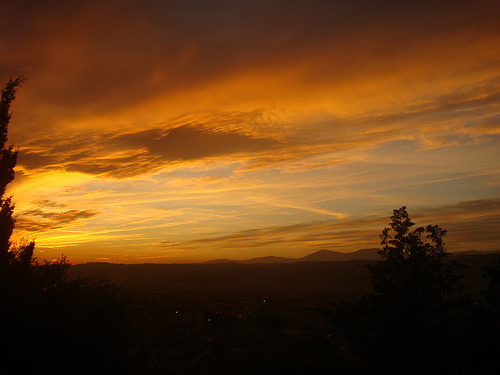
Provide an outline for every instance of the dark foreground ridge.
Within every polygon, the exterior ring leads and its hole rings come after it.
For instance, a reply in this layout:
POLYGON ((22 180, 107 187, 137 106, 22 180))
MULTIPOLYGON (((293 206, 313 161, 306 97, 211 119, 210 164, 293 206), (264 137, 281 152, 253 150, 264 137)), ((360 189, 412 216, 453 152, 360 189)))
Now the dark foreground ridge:
MULTIPOLYGON (((372 291, 368 266, 376 264, 377 260, 363 259, 349 259, 349 255, 353 257, 364 254, 370 254, 373 249, 342 254, 348 259, 332 261, 327 260, 307 261, 273 262, 274 257, 256 258, 245 261, 212 262, 189 264, 118 264, 99 262, 72 265, 69 269, 69 277, 81 277, 104 278, 120 287, 123 291, 134 295, 147 296, 172 295, 184 296, 193 300, 208 298, 224 298, 247 299, 266 297, 270 300, 281 303, 293 301, 315 304, 356 301, 366 294, 372 291)), ((464 289, 476 294, 484 284, 481 270, 491 264, 495 253, 484 253, 473 251, 455 254, 448 261, 458 261, 467 265, 463 272, 465 276, 464 289)), ((337 257, 339 253, 321 250, 301 259, 326 259, 330 256, 337 257)))
MULTIPOLYGON (((128 301, 127 318, 120 346, 126 366, 119 369, 130 373, 187 374, 277 374, 300 373, 328 374, 333 372, 359 374, 373 370, 375 359, 359 357, 363 353, 371 351, 361 345, 371 330, 364 319, 361 307, 364 296, 373 292, 368 266, 376 265, 375 260, 349 260, 345 261, 308 261, 260 263, 236 262, 208 264, 125 264, 91 263, 70 266, 69 277, 105 278, 118 286, 124 299, 128 301)), ((458 323, 450 319, 449 333, 443 333, 443 340, 456 340, 457 344, 449 347, 444 355, 457 363, 448 364, 456 371, 466 362, 468 371, 474 368, 488 368, 488 357, 496 346, 491 344, 495 329, 484 337, 490 315, 475 307, 483 304, 483 291, 489 286, 481 271, 493 263, 494 254, 473 253, 450 256, 450 261, 459 261, 464 264, 462 298, 454 310, 453 319, 460 319, 458 323)))

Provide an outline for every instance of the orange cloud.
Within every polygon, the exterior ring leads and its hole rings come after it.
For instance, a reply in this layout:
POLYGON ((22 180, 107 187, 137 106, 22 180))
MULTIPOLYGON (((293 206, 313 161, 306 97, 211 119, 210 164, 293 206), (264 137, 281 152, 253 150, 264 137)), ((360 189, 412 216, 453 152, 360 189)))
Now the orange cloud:
POLYGON ((82 211, 76 210, 70 210, 62 212, 50 212, 39 209, 35 209, 22 212, 16 219, 16 228, 19 230, 29 232, 45 232, 63 228, 78 221, 78 220, 91 218, 97 214, 97 212, 89 210, 82 211), (33 217, 39 217, 44 220, 34 220, 33 217))
POLYGON ((38 138, 26 143, 19 159, 19 163, 25 171, 58 169, 95 175, 106 175, 117 178, 121 178, 152 173, 165 166, 183 161, 196 160, 212 157, 221 157, 237 154, 256 154, 271 150, 280 144, 273 139, 259 138, 233 131, 219 131, 215 132, 191 125, 184 125, 169 129, 152 129, 117 135, 107 133, 101 134, 88 134, 76 135, 71 139, 38 138))
POLYGON ((231 6, 211 2, 203 5, 194 1, 183 1, 181 5, 158 3, 139 4, 116 1, 88 1, 83 5, 68 6, 61 0, 40 6, 37 1, 6 2, 13 22, 4 24, 1 36, 9 61, 0 69, 0 77, 25 72, 31 79, 24 92, 25 108, 32 107, 27 116, 36 116, 38 121, 88 126, 102 115, 107 123, 113 117, 129 122, 123 112, 135 120, 140 116, 161 121, 186 112, 208 109, 231 110, 269 105, 328 111, 335 114, 347 115, 421 101, 442 93, 460 90, 463 84, 485 82, 497 76, 499 30, 498 23, 499 7, 492 1, 466 2, 438 2, 411 5, 404 2, 370 2, 355 5, 350 1, 330 1, 289 3, 282 1, 253 1, 231 6))

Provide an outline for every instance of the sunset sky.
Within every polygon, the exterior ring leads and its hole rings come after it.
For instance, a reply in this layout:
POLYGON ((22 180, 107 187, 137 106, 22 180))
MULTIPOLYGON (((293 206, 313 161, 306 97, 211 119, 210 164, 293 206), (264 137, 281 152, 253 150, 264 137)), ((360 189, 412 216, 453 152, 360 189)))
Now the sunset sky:
POLYGON ((35 239, 38 260, 67 256, 71 263, 102 261, 122 263, 165 262, 196 262, 222 258, 243 259, 269 255, 299 258, 320 249, 347 251, 379 246, 379 235, 395 208, 405 205, 417 225, 437 224, 449 231, 446 240, 448 251, 500 250, 500 1, 283 1, 261 0, 221 1, 72 1, 0 1, 0 81, 21 75, 29 77, 14 100, 8 141, 20 149, 15 180, 8 189, 16 204, 15 238, 35 239))

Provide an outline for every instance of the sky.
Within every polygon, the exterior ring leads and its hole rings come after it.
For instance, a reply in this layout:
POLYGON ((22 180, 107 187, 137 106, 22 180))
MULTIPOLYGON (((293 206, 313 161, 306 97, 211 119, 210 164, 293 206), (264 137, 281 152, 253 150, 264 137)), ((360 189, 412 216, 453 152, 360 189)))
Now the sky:
POLYGON ((238 260, 270 255, 299 258, 321 249, 346 252, 380 246, 379 235, 395 209, 405 205, 416 225, 437 224, 448 231, 445 241, 448 251, 500 250, 500 3, 496 1, 277 1, 271 0, 209 1, 194 0, 172 1, 34 1, 2 0, 0 16, 0 83, 21 75, 28 77, 13 103, 8 141, 20 149, 15 179, 8 190, 15 203, 16 224, 14 241, 35 239, 38 260, 67 256, 68 262, 161 263, 198 262, 225 258, 238 260))

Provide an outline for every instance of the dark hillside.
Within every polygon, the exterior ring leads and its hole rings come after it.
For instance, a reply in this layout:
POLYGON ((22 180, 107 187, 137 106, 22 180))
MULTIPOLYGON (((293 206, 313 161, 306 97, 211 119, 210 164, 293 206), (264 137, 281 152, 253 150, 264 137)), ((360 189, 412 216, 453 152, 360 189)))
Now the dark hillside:
POLYGON ((301 301, 305 303, 319 303, 346 300, 350 301, 355 300, 371 290, 369 273, 366 267, 367 261, 349 261, 347 262, 310 262, 255 264, 231 263, 203 264, 143 264, 129 265, 94 263, 75 265, 70 268, 70 275, 74 277, 78 276, 105 277, 129 293, 145 296, 152 295, 189 296, 194 299, 235 297, 245 299, 266 296, 271 299, 282 302, 293 301, 301 301))
MULTIPOLYGON (((366 373, 357 369, 364 355, 363 346, 370 331, 359 318, 356 301, 373 290, 367 265, 374 265, 376 261, 347 261, 244 264, 235 262, 208 264, 137 264, 133 265, 93 263, 70 266, 69 277, 85 276, 105 278, 119 286, 130 302, 128 311, 129 325, 125 327, 124 336, 129 338, 122 345, 130 360, 129 367, 133 373, 144 373, 144 369, 156 373, 183 373, 187 374, 214 373, 248 374, 255 373, 293 373, 297 366, 302 366, 302 373, 341 373, 366 373)), ((486 285, 482 269, 493 264, 493 255, 463 254, 449 257, 450 261, 458 261, 468 266, 463 271, 464 292, 471 296, 472 306, 480 306, 473 302, 486 285)), ((471 351, 466 357, 475 358, 484 352, 485 344, 475 349, 477 337, 482 338, 489 328, 476 334, 477 328, 481 329, 481 315, 473 309, 469 312, 467 305, 456 311, 466 315, 465 324, 458 330, 449 331, 458 336, 457 342, 468 343, 469 336, 473 339, 467 349, 457 347, 449 350, 447 356, 457 358, 452 350, 471 351)), ((491 335, 495 340, 495 330, 491 335)))
MULTIPOLYGON (((102 263, 93 263, 74 265, 69 268, 70 277, 83 276, 104 277, 121 287, 126 292, 145 297, 154 295, 177 296, 188 296, 192 300, 200 300, 218 298, 228 298, 247 299, 265 296, 278 302, 289 302, 293 301, 308 304, 319 304, 342 301, 354 301, 371 292, 370 275, 366 266, 375 262, 368 260, 353 260, 349 261, 322 261, 281 263, 262 263, 250 264, 233 262, 209 264, 136 264, 130 265, 102 263)), ((466 291, 476 294, 484 285, 481 269, 492 264, 493 254, 459 254, 448 257, 449 261, 457 261, 467 266, 462 272, 466 275, 463 281, 466 291)))

